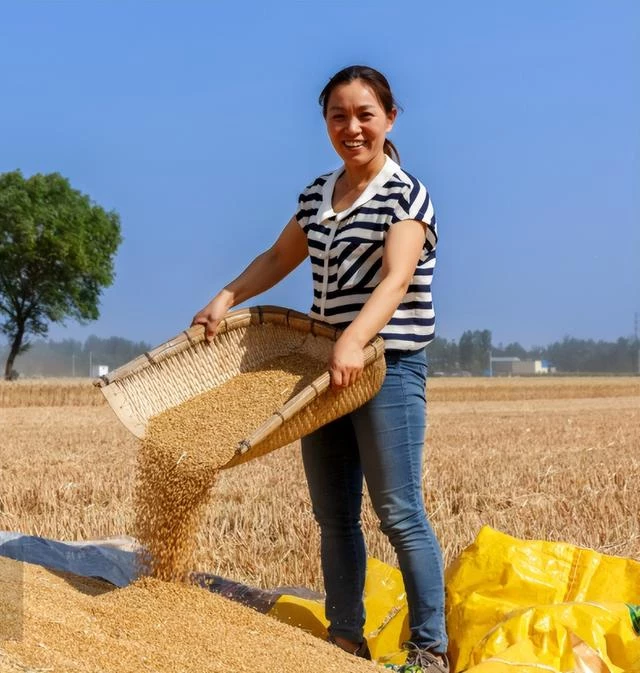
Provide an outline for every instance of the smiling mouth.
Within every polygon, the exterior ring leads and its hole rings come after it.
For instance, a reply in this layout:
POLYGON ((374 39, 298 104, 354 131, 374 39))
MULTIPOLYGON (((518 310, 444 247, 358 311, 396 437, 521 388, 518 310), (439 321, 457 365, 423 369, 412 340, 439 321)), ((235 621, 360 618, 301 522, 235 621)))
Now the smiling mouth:
POLYGON ((344 140, 343 145, 349 149, 356 149, 364 146, 366 142, 362 141, 345 141, 344 140))

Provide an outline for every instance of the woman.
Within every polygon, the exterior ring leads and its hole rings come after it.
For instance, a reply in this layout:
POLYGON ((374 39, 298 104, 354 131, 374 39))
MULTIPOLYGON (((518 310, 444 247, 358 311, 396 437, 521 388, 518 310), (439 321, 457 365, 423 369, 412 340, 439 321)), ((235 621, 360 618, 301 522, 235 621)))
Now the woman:
POLYGON ((405 670, 448 671, 444 608, 443 566, 440 548, 425 513, 422 490, 422 457, 425 429, 426 344, 433 338, 434 322, 430 287, 435 260, 436 222, 429 196, 423 185, 399 167, 397 150, 386 137, 396 119, 397 107, 385 76, 366 66, 351 66, 335 74, 319 96, 329 137, 344 166, 315 180, 299 197, 299 208, 270 249, 260 255, 193 318, 193 324, 205 325, 207 338, 212 338, 222 317, 229 309, 272 287, 310 255, 313 273, 314 299, 310 316, 345 329, 335 344, 328 364, 333 388, 341 389, 355 382, 364 368, 363 346, 378 333, 385 339, 387 372, 382 388, 372 400, 354 412, 323 427, 302 440, 302 455, 314 513, 321 530, 321 553, 330 641, 355 655, 370 658, 363 635, 364 609, 362 598, 366 564, 366 550, 360 522, 363 476, 382 529, 395 549, 406 588, 411 633, 405 670))

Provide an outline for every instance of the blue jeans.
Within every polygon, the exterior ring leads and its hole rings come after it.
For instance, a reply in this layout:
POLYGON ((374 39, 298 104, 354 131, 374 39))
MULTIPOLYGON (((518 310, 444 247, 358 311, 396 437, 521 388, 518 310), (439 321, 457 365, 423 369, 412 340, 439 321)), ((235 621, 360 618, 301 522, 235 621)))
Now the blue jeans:
POLYGON ((373 399, 352 413, 322 427, 302 440, 302 455, 314 513, 321 531, 321 557, 326 597, 325 609, 331 635, 358 642, 363 640, 364 614, 363 594, 367 556, 360 518, 364 476, 382 530, 387 536, 396 552, 407 595, 411 641, 418 646, 443 654, 447 648, 444 614, 444 587, 442 553, 425 511, 422 488, 423 451, 426 422, 426 355, 424 349, 413 352, 386 352, 387 373, 381 389, 373 399))

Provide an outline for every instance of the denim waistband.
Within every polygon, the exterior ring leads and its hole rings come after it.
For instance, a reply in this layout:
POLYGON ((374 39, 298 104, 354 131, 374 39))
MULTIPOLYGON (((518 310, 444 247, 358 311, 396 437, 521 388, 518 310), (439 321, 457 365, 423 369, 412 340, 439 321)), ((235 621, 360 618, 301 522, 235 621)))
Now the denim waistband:
POLYGON ((424 346, 416 350, 385 350, 385 359, 387 363, 393 363, 402 360, 409 360, 426 361, 426 346, 424 346))

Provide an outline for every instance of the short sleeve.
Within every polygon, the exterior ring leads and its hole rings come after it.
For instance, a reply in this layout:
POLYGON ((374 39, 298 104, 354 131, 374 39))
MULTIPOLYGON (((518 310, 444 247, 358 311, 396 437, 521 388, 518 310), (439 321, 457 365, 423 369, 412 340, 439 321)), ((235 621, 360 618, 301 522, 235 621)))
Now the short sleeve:
POLYGON ((298 223, 305 232, 306 233, 308 229, 309 210, 306 204, 305 198, 306 194, 306 189, 304 193, 303 191, 298 197, 298 202, 295 217, 298 223))
POLYGON ((398 198, 394 210, 393 223, 403 220, 417 220, 425 223, 426 227, 425 251, 431 252, 435 249, 438 239, 436 218, 434 208, 429 194, 425 186, 417 180, 414 179, 411 183, 406 184, 398 198))
POLYGON ((310 225, 312 224, 322 202, 322 188, 330 174, 319 176, 313 183, 306 187, 304 191, 298 196, 298 205, 295 217, 298 222, 306 234, 308 234, 310 225))
POLYGON ((306 188, 298 197, 298 205, 295 217, 305 233, 308 233, 311 218, 317 212, 320 201, 319 189, 318 185, 320 184, 320 178, 306 188))

